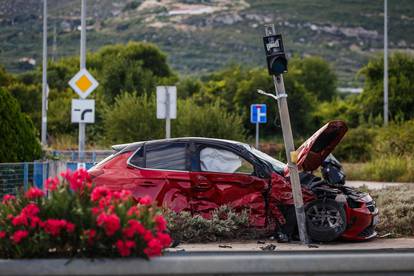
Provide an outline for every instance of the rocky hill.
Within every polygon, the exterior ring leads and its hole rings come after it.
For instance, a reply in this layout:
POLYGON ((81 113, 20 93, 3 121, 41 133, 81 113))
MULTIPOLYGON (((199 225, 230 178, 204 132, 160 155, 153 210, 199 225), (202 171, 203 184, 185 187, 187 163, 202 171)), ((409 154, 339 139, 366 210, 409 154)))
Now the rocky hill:
MULTIPOLYGON (((196 74, 216 70, 229 63, 241 63, 247 66, 265 66, 262 43, 263 25, 267 23, 275 23, 278 29, 284 36, 286 49, 290 55, 319 55, 331 61, 339 76, 341 85, 358 85, 355 74, 358 70, 371 56, 381 53, 383 42, 383 1, 343 0, 257 0, 88 0, 88 29, 87 40, 88 50, 92 51, 104 45, 132 40, 146 41, 156 43, 166 52, 173 67, 184 74, 196 74)), ((12 71, 21 72, 41 63, 42 0, 0 0, 0 62, 12 71)), ((49 0, 49 52, 51 59, 79 53, 80 0, 49 0)), ((414 50, 414 0, 401 0, 389 1, 390 27, 389 33, 391 50, 414 50)))

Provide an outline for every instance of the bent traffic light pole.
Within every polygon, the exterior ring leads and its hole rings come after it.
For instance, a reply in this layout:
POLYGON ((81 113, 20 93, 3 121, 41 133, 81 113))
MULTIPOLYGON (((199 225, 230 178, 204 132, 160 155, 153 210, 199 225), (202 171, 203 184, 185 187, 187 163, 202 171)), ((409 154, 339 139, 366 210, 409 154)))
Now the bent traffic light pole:
MULTIPOLYGON (((306 229, 306 220, 303 199, 301 187, 298 170, 296 163, 297 156, 295 151, 287 101, 287 96, 284 85, 283 77, 282 73, 287 71, 287 66, 280 71, 276 72, 271 71, 271 67, 268 72, 273 75, 273 79, 275 88, 275 95, 268 94, 258 89, 259 93, 269 96, 277 100, 280 117, 285 148, 293 197, 300 239, 303 244, 308 244, 309 241, 306 229)), ((278 57, 285 57, 281 35, 276 35, 274 25, 271 25, 265 26, 265 30, 266 36, 264 38, 264 42, 269 66, 269 53, 277 53, 278 57), (274 36, 273 42, 268 40, 267 41, 274 44, 269 47, 280 47, 272 51, 266 44, 266 38, 274 36), (275 39, 279 39, 278 43, 276 43, 275 39)))

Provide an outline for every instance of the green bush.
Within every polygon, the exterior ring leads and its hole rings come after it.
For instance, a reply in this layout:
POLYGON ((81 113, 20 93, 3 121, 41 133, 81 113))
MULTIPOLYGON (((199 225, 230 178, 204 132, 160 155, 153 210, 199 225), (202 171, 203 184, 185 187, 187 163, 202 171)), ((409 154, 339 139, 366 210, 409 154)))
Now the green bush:
POLYGON ((339 160, 344 161, 354 162, 361 161, 366 161, 371 159, 372 152, 374 139, 376 134, 376 130, 362 126, 354 129, 350 129, 341 142, 339 143, 334 152, 334 154, 339 160))
POLYGON ((220 106, 218 102, 201 106, 197 105, 192 99, 188 99, 184 100, 179 100, 178 107, 177 120, 173 120, 172 127, 172 134, 177 137, 189 136, 206 137, 240 140, 244 140, 245 138, 243 127, 243 123, 241 117, 226 111, 220 106))
POLYGON ((29 117, 21 112, 19 104, 6 89, 0 87, 0 162, 9 162, 32 161, 41 157, 41 146, 36 136, 36 132, 32 122, 29 117))
POLYGON ((182 242, 204 242, 236 239, 245 238, 258 238, 261 234, 249 226, 249 215, 247 211, 243 211, 240 213, 236 213, 231 207, 223 205, 213 211, 211 219, 206 219, 199 215, 192 216, 191 212, 181 212, 177 213, 170 210, 165 210, 164 215, 167 221, 171 236, 174 240, 182 242))
POLYGON ((365 163, 351 164, 345 164, 345 170, 347 177, 347 179, 352 180, 382 181, 389 182, 414 182, 414 158, 407 156, 384 155, 375 158, 371 161, 365 163))
POLYGON ((387 154, 391 154, 400 156, 407 155, 412 155, 414 151, 414 120, 410 120, 405 122, 401 124, 390 124, 387 128, 383 128, 379 131, 377 136, 375 140, 375 150, 374 154, 380 156, 387 154))
MULTIPOLYGON (((156 100, 154 96, 147 96, 146 94, 139 96, 135 93, 125 93, 116 98, 114 105, 106 109, 103 116, 105 135, 108 143, 124 143, 145 140, 165 138, 165 120, 156 119, 156 100)), ((173 137, 194 136, 221 138, 240 140, 244 139, 242 124, 240 117, 230 114, 222 109, 218 103, 210 104, 198 106, 192 99, 178 100, 177 120, 172 120, 171 132, 173 137)))
POLYGON ((153 139, 158 139, 163 137, 164 130, 163 123, 165 122, 156 118, 156 100, 154 96, 147 96, 146 94, 139 96, 135 93, 124 93, 115 98, 115 103, 106 109, 103 115, 103 121, 105 134, 105 138, 108 143, 125 143, 153 139))

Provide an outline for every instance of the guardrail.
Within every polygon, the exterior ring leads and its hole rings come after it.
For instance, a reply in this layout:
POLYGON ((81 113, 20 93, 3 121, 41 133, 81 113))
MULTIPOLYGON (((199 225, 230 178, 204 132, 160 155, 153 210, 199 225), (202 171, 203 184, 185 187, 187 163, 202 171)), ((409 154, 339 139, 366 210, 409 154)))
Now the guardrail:
MULTIPOLYGON (((76 150, 49 150, 51 151, 47 151, 48 155, 52 156, 57 159, 69 161, 78 161, 79 157, 79 152, 76 150)), ((102 160, 113 153, 113 151, 111 150, 95 150, 91 151, 85 151, 84 154, 84 161, 87 162, 92 162, 90 163, 98 162, 102 160)))
POLYGON ((373 275, 377 276, 384 275, 414 275, 414 251, 393 251, 389 252, 381 250, 366 252, 354 251, 335 251, 323 252, 319 251, 295 252, 256 253, 250 252, 223 252, 172 254, 163 257, 155 258, 150 261, 135 258, 121 259, 97 259, 93 260, 83 259, 74 259, 70 261, 65 259, 4 260, 0 260, 0 275, 313 275, 373 275))

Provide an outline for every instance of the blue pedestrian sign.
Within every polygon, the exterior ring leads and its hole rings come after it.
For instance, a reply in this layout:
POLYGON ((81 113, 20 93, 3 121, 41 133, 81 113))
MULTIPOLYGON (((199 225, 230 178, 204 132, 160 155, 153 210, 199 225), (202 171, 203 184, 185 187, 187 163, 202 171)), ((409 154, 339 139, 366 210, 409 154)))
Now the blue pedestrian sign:
POLYGON ((255 124, 260 123, 266 123, 267 121, 266 108, 266 104, 252 104, 251 107, 250 112, 250 119, 251 123, 255 124))

